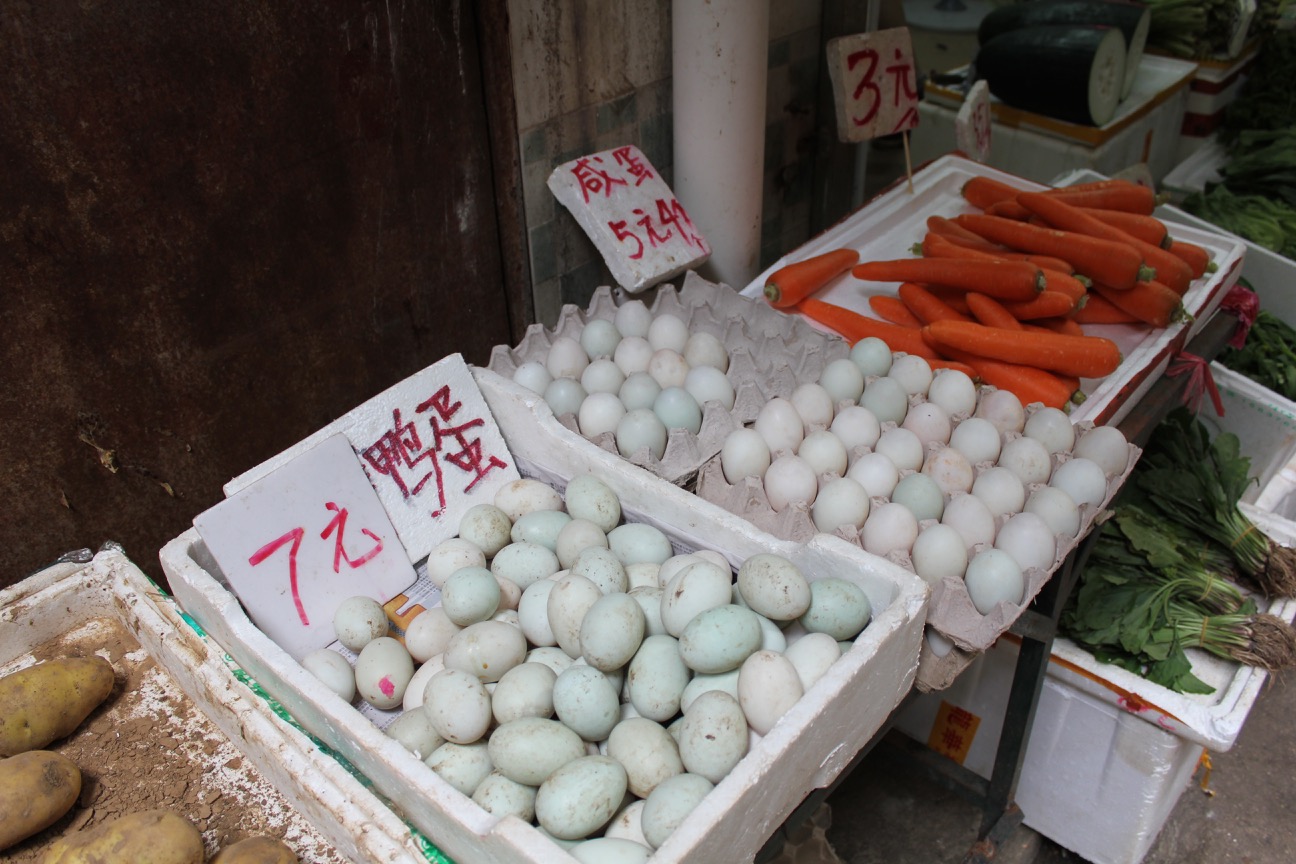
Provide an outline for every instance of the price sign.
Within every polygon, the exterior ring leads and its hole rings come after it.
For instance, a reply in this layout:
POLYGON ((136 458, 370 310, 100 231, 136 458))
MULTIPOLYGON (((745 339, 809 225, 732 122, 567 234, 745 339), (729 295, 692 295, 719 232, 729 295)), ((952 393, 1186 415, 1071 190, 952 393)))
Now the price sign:
POLYGON ((477 503, 491 503, 498 488, 520 478, 509 451, 462 356, 452 354, 381 393, 278 456, 225 484, 226 495, 231 495, 252 484, 286 462, 339 432, 348 440, 412 562, 421 561, 435 545, 457 534, 459 521, 465 511, 477 503))
POLYGON ((711 255, 710 245, 660 175, 638 148, 628 145, 578 158, 557 167, 546 182, 554 197, 568 209, 598 249, 617 283, 633 294, 701 265, 711 255))
POLYGON ((970 158, 982 164, 986 163, 990 155, 992 120, 990 106, 990 94, 988 84, 985 80, 979 80, 971 88, 965 98, 955 118, 956 146, 970 158))
POLYGON ((917 85, 911 38, 908 28, 901 27, 835 38, 828 42, 826 51, 835 104, 839 140, 855 143, 915 128, 919 123, 917 85))
POLYGON ((296 456, 257 481, 199 515, 193 523, 231 587, 256 625, 296 659, 336 640, 331 618, 343 599, 362 594, 385 604, 415 582, 416 574, 383 507, 346 436, 336 433, 296 456))

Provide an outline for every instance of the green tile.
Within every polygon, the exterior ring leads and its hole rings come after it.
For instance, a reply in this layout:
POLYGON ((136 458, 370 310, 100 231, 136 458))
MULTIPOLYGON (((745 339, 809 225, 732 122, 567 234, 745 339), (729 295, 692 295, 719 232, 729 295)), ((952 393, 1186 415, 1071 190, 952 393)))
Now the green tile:
POLYGON ((560 297, 563 304, 574 304, 582 308, 587 307, 596 289, 604 285, 615 284, 604 262, 600 258, 588 262, 570 272, 562 274, 560 278, 560 297))
POLYGON ((632 91, 625 96, 602 103, 596 108, 596 129, 599 134, 608 133, 629 126, 634 123, 636 115, 636 93, 632 91))
POLYGON ((547 125, 540 125, 524 133, 522 137, 522 157, 524 164, 542 161, 549 161, 549 138, 547 125))
POLYGON ((673 165, 673 118, 671 114, 666 113, 641 120, 639 124, 639 146, 649 160, 659 172, 664 172, 673 165))
POLYGON ((554 221, 531 227, 528 233, 533 283, 539 283, 555 277, 558 269, 556 245, 554 241, 554 221))
POLYGON ((767 68, 772 69, 785 65, 789 62, 791 55, 790 39, 784 38, 771 42, 768 49, 768 57, 767 68))

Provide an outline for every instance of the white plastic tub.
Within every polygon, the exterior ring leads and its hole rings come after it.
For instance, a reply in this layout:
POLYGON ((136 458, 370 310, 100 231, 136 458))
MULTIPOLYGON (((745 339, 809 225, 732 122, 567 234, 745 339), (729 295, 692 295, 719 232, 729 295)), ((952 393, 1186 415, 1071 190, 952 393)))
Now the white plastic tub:
MULTIPOLYGON (((886 721, 913 684, 928 595, 925 583, 901 567, 863 553, 837 537, 821 536, 804 545, 777 540, 738 518, 586 441, 571 441, 539 397, 485 370, 473 370, 521 474, 549 481, 561 488, 577 473, 596 473, 619 495, 626 520, 647 522, 665 530, 678 550, 715 548, 736 564, 760 550, 785 554, 813 578, 837 574, 863 587, 874 607, 874 619, 853 646, 713 791, 651 858, 652 862, 749 861, 811 790, 828 785, 886 721)), ((357 768, 416 827, 452 858, 475 863, 573 864, 574 859, 530 825, 512 817, 495 818, 463 795, 307 672, 252 624, 209 560, 196 531, 190 530, 164 546, 162 564, 179 602, 301 725, 357 768)))

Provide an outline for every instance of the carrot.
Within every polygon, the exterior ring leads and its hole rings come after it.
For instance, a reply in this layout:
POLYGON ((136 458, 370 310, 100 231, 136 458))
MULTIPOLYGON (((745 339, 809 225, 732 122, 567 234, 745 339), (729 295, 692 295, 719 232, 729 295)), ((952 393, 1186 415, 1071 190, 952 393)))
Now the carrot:
POLYGON ((966 320, 971 320, 972 316, 966 302, 966 290, 946 287, 935 284, 923 286, 927 291, 941 300, 949 307, 964 316, 966 320))
POLYGON ((898 289, 898 298, 923 325, 936 320, 971 320, 968 316, 948 303, 941 297, 926 287, 915 283, 902 283, 898 289))
POLYGON ((1156 281, 1139 282, 1134 288, 1122 291, 1112 290, 1100 284, 1095 284, 1091 289, 1122 310, 1144 323, 1157 328, 1163 328, 1172 323, 1186 320, 1190 317, 1184 308, 1179 293, 1156 281))
POLYGON ((1021 321, 1060 316, 1069 314, 1075 310, 1076 302, 1071 296, 1059 291, 1046 290, 1036 297, 1029 301, 1019 302, 1004 302, 1004 306, 1017 320, 1021 321))
POLYGON ((1121 363, 1121 353, 1116 343, 1103 337, 1007 330, 974 323, 951 321, 938 321, 924 326, 922 332, 938 349, 949 348, 1005 362, 1031 366, 1062 374, 1090 378, 1100 378, 1112 373, 1121 363))
POLYGON ((1039 401, 1047 406, 1065 410, 1074 402, 1082 399, 1077 378, 1058 375, 1036 367, 1002 362, 951 349, 942 349, 944 353, 952 359, 964 363, 974 369, 977 378, 984 384, 1014 393, 1025 406, 1039 401))
POLYGON ((987 326, 1013 330, 1019 330, 1023 329, 1021 322, 1002 304, 998 300, 976 292, 968 292, 967 297, 968 306, 978 322, 987 326))
POLYGON ((1085 306, 1073 313, 1071 319, 1080 324, 1122 324, 1141 323, 1138 319, 1116 306, 1099 293, 1090 294, 1085 306))
POLYGON ((1129 287, 1149 274, 1138 251, 1129 245, 1072 231, 1053 229, 984 214, 963 214, 955 219, 958 223, 989 240, 1025 251, 1056 256, 1068 261, 1078 273, 1116 288, 1129 287))
POLYGON ((1045 193, 1076 206, 1118 210, 1151 215, 1158 203, 1155 190, 1129 181, 1110 180, 1108 181, 1097 181, 1093 184, 1048 189, 1045 193))
POLYGON ((1168 251, 1186 262, 1192 270, 1195 278, 1199 277, 1211 269, 1212 262, 1210 252, 1200 245, 1185 241, 1172 238, 1168 251))
POLYGON ((795 308, 796 311, 839 334, 852 345, 868 336, 880 337, 895 352, 902 352, 930 358, 938 357, 937 353, 925 340, 920 329, 903 327, 812 298, 801 301, 795 308))
POLYGON ((882 320, 902 326, 914 328, 921 327, 923 323, 899 297, 879 294, 870 296, 868 302, 870 307, 882 320))
POLYGON ((1164 248, 1168 248, 1170 237, 1165 223, 1155 216, 1125 211, 1100 208, 1087 208, 1087 212, 1094 217, 1143 240, 1148 243, 1164 248))
POLYGON ((764 286, 764 294, 768 302, 777 309, 790 307, 824 287, 832 280, 846 272, 859 261, 859 252, 853 249, 840 248, 785 265, 772 273, 764 286))
MULTIPOLYGON (((1075 320, 1073 316, 1061 316, 1031 320, 1027 326, 1041 327, 1058 332, 1073 335, 1085 335, 1080 323, 1075 320)), ((1086 306, 1090 299, 1086 298, 1086 306)))
POLYGON ((975 381, 978 377, 976 370, 968 364, 956 360, 941 358, 924 358, 932 369, 954 369, 963 372, 975 381))
POLYGON ((1186 263, 1163 248, 1140 239, 1091 215, 1088 210, 1070 204, 1063 200, 1039 193, 1023 192, 1016 200, 1055 228, 1129 244, 1141 254, 1145 263, 1156 271, 1154 278, 1181 295, 1186 292, 1193 278, 1191 270, 1186 263))
POLYGON ((964 200, 974 207, 983 210, 1001 201, 1014 199, 1020 189, 996 179, 985 175, 975 175, 964 182, 960 189, 960 193, 964 200))
POLYGON ((979 238, 967 242, 960 237, 929 230, 924 236, 923 241, 914 248, 915 253, 930 257, 997 258, 1003 260, 1023 260, 1035 264, 1045 271, 1046 277, 1051 272, 1060 272, 1073 276, 1074 269, 1070 264, 1056 257, 1017 252, 987 243, 979 238))
POLYGON ((1026 300, 1042 291, 1046 279, 1041 269, 1027 262, 1002 260, 944 259, 919 257, 914 258, 860 262, 851 269, 852 276, 863 281, 886 282, 902 282, 907 281, 938 284, 969 290, 977 290, 1003 299, 1026 300))
POLYGON ((959 225, 950 218, 930 214, 925 222, 929 233, 936 233, 953 240, 961 239, 989 249, 1003 251, 1004 247, 991 243, 980 236, 959 225))
POLYGON ((1014 198, 999 201, 984 209, 984 213, 1022 221, 1029 219, 1032 213, 1014 198))

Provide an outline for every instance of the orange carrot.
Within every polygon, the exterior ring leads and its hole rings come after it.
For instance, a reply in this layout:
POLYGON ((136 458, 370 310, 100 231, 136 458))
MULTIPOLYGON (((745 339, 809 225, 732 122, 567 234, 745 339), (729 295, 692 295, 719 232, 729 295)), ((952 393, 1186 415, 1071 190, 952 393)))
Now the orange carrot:
POLYGON ((1122 324, 1141 323, 1138 319, 1116 306, 1100 294, 1096 292, 1090 295, 1084 307, 1075 311, 1070 318, 1080 324, 1122 324))
POLYGON ((1116 343, 1103 337, 1006 330, 969 322, 937 321, 925 326, 922 331, 938 349, 948 348, 1010 363, 1037 367, 1061 374, 1089 378, 1100 378, 1112 373, 1121 364, 1121 353, 1116 343))
POLYGON ((903 327, 832 304, 809 298, 802 301, 795 307, 796 311, 839 334, 852 345, 866 337, 873 336, 882 339, 895 352, 902 352, 930 358, 938 357, 937 353, 925 340, 920 329, 903 327))
POLYGON ((998 300, 976 292, 968 292, 967 299, 969 308, 978 322, 987 326, 1013 330, 1019 330, 1023 329, 1020 321, 1002 304, 998 300))
POLYGON ((971 320, 968 316, 948 303, 940 296, 923 285, 907 282, 900 285, 898 289, 898 298, 923 325, 936 320, 971 320))
POLYGON ((963 183, 960 192, 961 196, 971 205, 979 209, 984 210, 1001 201, 1014 199, 1020 189, 994 178, 984 175, 975 175, 963 183))
POLYGON ((978 377, 976 370, 969 365, 955 360, 943 358, 924 358, 932 369, 954 369, 963 372, 976 381, 978 377))
MULTIPOLYGON (((1057 332, 1073 335, 1084 335, 1084 331, 1079 322, 1075 320, 1073 316, 1060 316, 1048 318, 1035 319, 1030 322, 1028 326, 1042 327, 1057 332)), ((1086 297, 1086 306, 1090 299, 1086 297)))
POLYGON ((1200 245, 1185 241, 1172 238, 1168 251, 1185 261, 1190 266, 1195 278, 1199 277, 1209 270, 1212 264, 1210 252, 1200 245))
POLYGON ((965 363, 976 371, 976 376, 982 383, 1014 393, 1025 406, 1039 401, 1047 406, 1065 410, 1074 402, 1082 400, 1078 378, 1059 375, 1036 367, 1002 362, 950 349, 943 349, 943 353, 957 361, 965 363))
POLYGON ((1071 296, 1059 291, 1046 290, 1036 297, 1029 301, 1019 302, 1003 302, 1004 306, 1017 320, 1021 321, 1053 317, 1069 314, 1075 310, 1076 302, 1071 296))
POLYGON ((921 327, 923 323, 899 297, 890 295, 879 294, 870 296, 868 302, 871 309, 881 319, 897 325, 914 328, 921 327))
POLYGON ((1186 263, 1160 246, 1151 244, 1091 215, 1088 210, 1070 204, 1063 200, 1039 193, 1023 192, 1016 199, 1023 206, 1043 219, 1054 228, 1081 233, 1131 245, 1143 256, 1144 263, 1155 269, 1155 279, 1181 295, 1186 292, 1193 278, 1191 270, 1186 263))
POLYGON ((1116 291, 1097 283, 1091 288, 1095 293, 1103 297, 1118 308, 1152 327, 1162 328, 1190 317, 1184 308, 1179 293, 1156 281, 1139 282, 1132 290, 1116 291))
POLYGON ((1022 221, 1029 219, 1032 213, 1014 198, 999 201, 984 209, 984 213, 1022 221))
POLYGON ((923 286, 928 292, 937 297, 952 309, 964 316, 966 320, 971 320, 972 316, 966 302, 966 290, 934 285, 923 286))
POLYGON ((859 261, 859 252, 853 249, 841 248, 788 264, 773 272, 764 287, 764 294, 768 302, 777 309, 790 307, 826 286, 829 282, 846 272, 859 261))
POLYGON ((1130 245, 1074 232, 1048 228, 984 214, 963 214, 955 219, 958 223, 991 241, 1026 251, 1059 257, 1069 262, 1078 273, 1117 288, 1132 287, 1135 282, 1150 275, 1139 252, 1130 245))
POLYGON ((1155 190, 1129 181, 1111 179, 1082 185, 1047 189, 1045 193, 1076 206, 1127 211, 1147 215, 1152 214, 1158 202, 1155 190))
POLYGON ((1125 211, 1100 208, 1086 208, 1088 213, 1094 217, 1156 246, 1168 248, 1170 238, 1165 223, 1155 216, 1125 211))
POLYGON ((938 284, 968 290, 976 290, 1003 299, 1028 300, 1044 289, 1045 277, 1040 268, 1027 262, 1000 260, 944 259, 919 257, 913 258, 861 262, 851 269, 852 276, 863 281, 886 282, 902 282, 907 281, 938 284))
POLYGON ((978 238, 966 241, 961 237, 933 230, 929 230, 921 243, 915 247, 915 252, 926 257, 953 257, 1011 260, 1024 260, 1039 266, 1047 275, 1051 272, 1061 272, 1071 276, 1075 269, 1067 262, 1055 257, 1018 252, 990 244, 978 238))

